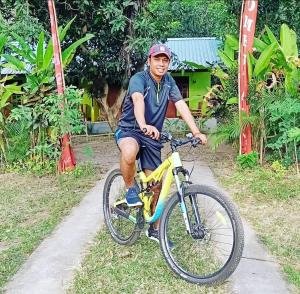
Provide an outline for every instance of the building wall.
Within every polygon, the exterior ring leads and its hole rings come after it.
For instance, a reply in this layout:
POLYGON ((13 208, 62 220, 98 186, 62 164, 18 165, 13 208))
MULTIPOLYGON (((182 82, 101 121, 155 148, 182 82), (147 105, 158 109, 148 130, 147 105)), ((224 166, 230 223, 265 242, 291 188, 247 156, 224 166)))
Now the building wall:
POLYGON ((92 98, 90 96, 87 91, 88 90, 85 90, 83 95, 82 106, 82 110, 85 116, 85 119, 89 121, 94 122, 98 120, 99 116, 99 106, 97 102, 92 98))
POLYGON ((193 72, 186 72, 186 71, 182 73, 181 72, 171 73, 172 76, 185 76, 189 77, 189 108, 192 110, 198 110, 198 106, 199 102, 206 93, 207 93, 208 89, 211 85, 211 74, 209 71, 193 72))

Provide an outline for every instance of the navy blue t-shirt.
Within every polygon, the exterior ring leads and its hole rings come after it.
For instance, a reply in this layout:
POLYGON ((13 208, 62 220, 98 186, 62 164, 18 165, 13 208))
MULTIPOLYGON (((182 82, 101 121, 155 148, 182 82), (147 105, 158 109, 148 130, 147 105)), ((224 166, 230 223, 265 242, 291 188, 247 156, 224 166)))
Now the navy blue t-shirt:
POLYGON ((134 107, 131 95, 136 92, 143 94, 145 106, 145 116, 146 124, 153 125, 161 132, 169 100, 176 102, 182 99, 182 96, 173 78, 169 73, 165 74, 159 84, 154 79, 148 70, 136 73, 130 80, 128 91, 123 104, 121 116, 118 125, 122 129, 140 129, 134 114, 134 107))

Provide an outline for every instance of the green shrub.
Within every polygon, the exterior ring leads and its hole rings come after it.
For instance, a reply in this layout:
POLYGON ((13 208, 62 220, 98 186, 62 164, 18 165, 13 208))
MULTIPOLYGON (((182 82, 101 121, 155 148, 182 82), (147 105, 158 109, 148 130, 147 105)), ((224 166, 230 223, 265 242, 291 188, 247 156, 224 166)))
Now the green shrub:
POLYGON ((252 168, 256 166, 257 166, 258 162, 258 153, 256 152, 250 152, 252 153, 244 154, 237 156, 237 161, 238 165, 242 167, 243 168, 252 168))

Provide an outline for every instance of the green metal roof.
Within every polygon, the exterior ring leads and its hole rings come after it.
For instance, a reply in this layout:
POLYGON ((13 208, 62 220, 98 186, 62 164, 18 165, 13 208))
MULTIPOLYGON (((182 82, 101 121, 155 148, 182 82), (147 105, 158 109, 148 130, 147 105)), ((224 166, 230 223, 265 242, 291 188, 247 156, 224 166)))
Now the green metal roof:
POLYGON ((166 44, 170 48, 172 52, 173 58, 172 57, 173 62, 169 69, 172 70, 176 70, 187 67, 181 63, 185 61, 196 63, 205 67, 211 67, 212 64, 219 63, 220 59, 218 55, 217 50, 221 43, 220 41, 215 38, 168 38, 166 44))

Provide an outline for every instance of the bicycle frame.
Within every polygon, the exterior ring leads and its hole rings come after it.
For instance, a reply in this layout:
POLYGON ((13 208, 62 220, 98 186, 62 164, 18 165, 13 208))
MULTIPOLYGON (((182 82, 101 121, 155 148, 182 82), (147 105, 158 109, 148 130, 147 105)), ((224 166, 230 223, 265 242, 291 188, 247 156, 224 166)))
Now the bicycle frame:
MULTIPOLYGON (((147 177, 143 171, 138 172, 140 182, 142 183, 142 188, 145 189, 147 188, 147 184, 153 182, 160 182, 165 174, 165 176, 162 187, 154 214, 150 217, 150 208, 152 196, 149 197, 145 192, 140 192, 140 197, 144 204, 143 209, 144 218, 147 223, 153 223, 159 219, 164 209, 169 193, 172 182, 174 176, 179 195, 183 200, 183 193, 180 179, 177 171, 182 168, 182 163, 178 152, 173 152, 171 156, 169 157, 158 167, 147 177)), ((181 201, 181 209, 188 232, 190 232, 190 226, 184 201, 181 201)), ((137 222, 136 218, 130 215, 129 219, 135 223, 137 222)), ((117 203, 114 204, 117 205, 117 203)))

